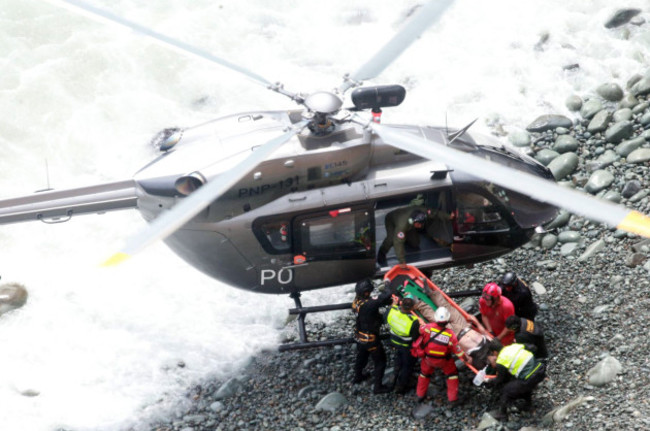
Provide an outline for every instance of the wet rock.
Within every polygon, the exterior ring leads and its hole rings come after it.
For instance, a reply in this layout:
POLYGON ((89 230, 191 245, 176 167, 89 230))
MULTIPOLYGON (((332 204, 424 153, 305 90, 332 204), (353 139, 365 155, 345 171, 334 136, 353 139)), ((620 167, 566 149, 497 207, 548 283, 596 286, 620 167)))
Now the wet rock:
POLYGON ((577 167, 579 162, 579 158, 576 154, 572 152, 568 152, 561 155, 553 160, 549 163, 548 167, 556 180, 560 180, 564 178, 574 172, 577 167))
POLYGON ((580 113, 583 118, 590 120, 599 112, 603 110, 603 106, 601 102, 596 99, 591 99, 583 103, 580 113))
POLYGON ((642 137, 638 137, 633 139, 623 141, 618 145, 616 146, 615 150, 617 154, 623 157, 627 157, 631 153, 645 143, 645 139, 642 137))
POLYGON ((619 103, 619 107, 622 108, 626 108, 630 109, 636 106, 639 102, 637 98, 632 94, 628 93, 624 97, 619 103))
POLYGON ((631 91, 634 96, 642 96, 650 93, 650 77, 647 76, 642 78, 632 86, 631 91))
POLYGON ((641 253, 630 253, 632 254, 628 254, 625 260, 625 265, 628 267, 633 268, 644 263, 645 262, 647 258, 645 254, 641 253))
POLYGON ((517 147, 525 147, 529 146, 531 142, 531 138, 529 133, 524 130, 517 129, 510 132, 508 136, 508 140, 513 145, 517 147))
POLYGON ((558 240, 556 235, 552 234, 547 234, 546 236, 545 234, 541 241, 541 247, 544 249, 550 249, 552 248, 557 244, 558 240))
POLYGON ((604 100, 615 102, 620 101, 623 97, 623 93, 624 95, 622 88, 618 84, 614 83, 606 83, 599 86, 596 90, 597 94, 601 96, 604 100))
POLYGON ((566 257, 576 253, 577 250, 579 246, 579 244, 575 242, 570 242, 568 243, 563 244, 560 248, 560 252, 562 256, 566 257))
POLYGON ((587 129, 591 133, 599 133, 605 131, 612 117, 610 113, 606 110, 602 110, 595 114, 589 123, 587 129))
POLYGON ((545 166, 548 166, 549 163, 560 155, 558 152, 548 149, 543 149, 538 152, 537 153, 534 158, 545 166))
POLYGON ((641 163, 646 162, 650 160, 650 148, 638 148, 630 153, 625 160, 629 163, 641 163))
POLYGON ((556 140, 553 146, 552 150, 553 150, 561 154, 569 152, 575 152, 578 147, 578 142, 573 136, 567 135, 560 135, 556 140))
POLYGON ((333 413, 338 409, 348 403, 347 397, 338 392, 332 392, 327 395, 320 400, 315 407, 315 411, 327 411, 333 413))
POLYGON ((480 431, 496 426, 497 426, 501 423, 500 422, 493 418, 490 414, 487 413, 483 413, 483 415, 479 424, 477 430, 480 431))
POLYGON ((548 130, 553 130, 559 127, 571 127, 573 124, 571 120, 565 116, 559 115, 549 114, 551 115, 543 115, 539 117, 526 127, 526 130, 530 132, 544 132, 548 130))
POLYGON ((592 401, 596 398, 589 396, 581 396, 570 401, 564 405, 556 408, 552 410, 543 417, 541 422, 543 426, 549 426, 555 423, 559 423, 566 419, 571 412, 584 403, 590 401, 592 401))
POLYGON ((595 194, 604 189, 610 186, 614 182, 614 177, 612 173, 606 170, 601 170, 594 171, 585 186, 585 190, 590 193, 595 194))
POLYGON ((615 14, 610 18, 607 21, 604 25, 607 28, 615 28, 623 25, 627 23, 634 17, 642 11, 640 9, 632 8, 628 8, 626 9, 621 9, 615 12, 615 14))
POLYGON ((565 101, 565 105, 570 111, 575 112, 579 111, 581 109, 583 102, 581 98, 577 95, 570 95, 565 101))
POLYGON ((632 110, 628 108, 623 108, 623 109, 616 110, 612 116, 612 120, 615 122, 618 122, 627 120, 631 120, 633 115, 632 110))
POLYGON ((224 383, 218 390, 215 396, 215 400, 220 400, 231 397, 237 393, 238 391, 242 389, 242 383, 236 378, 231 378, 224 383))
POLYGON ((539 282, 536 281, 531 284, 531 287, 536 294, 541 296, 547 294, 547 291, 543 284, 539 282))
POLYGON ((571 215, 568 211, 564 210, 559 210, 557 215, 554 220, 549 223, 546 227, 545 225, 546 229, 550 230, 564 226, 569 222, 571 215))
POLYGON ((412 413, 413 417, 417 419, 422 419, 434 412, 434 408, 431 405, 427 404, 419 404, 413 409, 412 413))
POLYGON ((615 379, 617 374, 619 374, 622 370, 622 365, 618 360, 611 356, 607 356, 587 372, 587 379, 590 385, 597 386, 603 386, 615 379))
POLYGON ((605 241, 601 239, 589 245, 579 258, 577 260, 578 262, 582 262, 586 261, 591 258, 598 253, 604 250, 606 246, 605 241))
POLYGON ((631 137, 633 130, 633 123, 630 121, 623 121, 616 123, 608 128, 605 133, 605 137, 608 142, 618 143, 627 138, 631 137))
POLYGON ((560 243, 577 242, 580 240, 580 233, 575 231, 568 230, 566 231, 560 232, 558 236, 558 240, 560 243))
POLYGON ((626 183, 621 193, 624 198, 629 198, 631 197, 640 191, 642 187, 642 183, 638 180, 631 180, 626 183))

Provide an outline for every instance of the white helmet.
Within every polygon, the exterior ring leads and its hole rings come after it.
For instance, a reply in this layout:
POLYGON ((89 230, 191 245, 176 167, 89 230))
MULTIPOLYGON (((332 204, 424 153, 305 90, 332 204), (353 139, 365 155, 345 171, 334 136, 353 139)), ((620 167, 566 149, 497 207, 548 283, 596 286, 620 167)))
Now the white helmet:
POLYGON ((439 323, 447 323, 450 319, 450 313, 447 308, 443 307, 439 307, 435 312, 434 317, 436 322, 439 323))

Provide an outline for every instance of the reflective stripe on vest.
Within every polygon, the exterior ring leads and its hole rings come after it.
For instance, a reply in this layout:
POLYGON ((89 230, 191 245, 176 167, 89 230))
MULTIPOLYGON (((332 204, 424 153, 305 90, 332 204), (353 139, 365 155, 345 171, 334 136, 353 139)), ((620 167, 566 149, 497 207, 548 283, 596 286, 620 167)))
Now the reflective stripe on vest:
POLYGON ((410 333, 413 323, 417 318, 409 314, 402 313, 396 306, 392 306, 388 314, 387 319, 390 329, 391 337, 391 341, 395 344, 402 346, 409 346, 413 340, 410 333))
POLYGON ((430 327, 425 330, 430 333, 430 338, 425 350, 425 354, 435 357, 444 358, 448 355, 448 348, 452 335, 444 329, 438 330, 432 327, 430 327), (438 349, 442 348, 443 350, 434 350, 437 346, 438 349))
POLYGON ((533 354, 525 349, 524 345, 515 343, 505 347, 502 349, 497 358, 497 363, 507 368, 508 370, 513 376, 518 377, 521 371, 528 362, 533 358, 533 354))

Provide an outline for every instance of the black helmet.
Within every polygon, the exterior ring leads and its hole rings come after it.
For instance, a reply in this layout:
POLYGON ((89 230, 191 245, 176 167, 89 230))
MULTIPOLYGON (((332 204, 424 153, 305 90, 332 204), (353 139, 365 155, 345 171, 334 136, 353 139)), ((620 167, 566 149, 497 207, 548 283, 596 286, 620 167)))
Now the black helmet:
POLYGON ((356 283, 355 290, 356 295, 360 296, 364 296, 366 292, 369 293, 374 289, 374 285, 370 279, 367 278, 363 280, 356 283))
POLYGON ((508 272, 503 276, 502 281, 502 285, 505 286, 514 286, 515 282, 516 282, 517 278, 516 274, 513 272, 508 272))
POLYGON ((413 224, 418 223, 422 224, 425 223, 426 219, 426 215, 423 211, 419 210, 416 210, 411 213, 410 219, 411 218, 413 224))

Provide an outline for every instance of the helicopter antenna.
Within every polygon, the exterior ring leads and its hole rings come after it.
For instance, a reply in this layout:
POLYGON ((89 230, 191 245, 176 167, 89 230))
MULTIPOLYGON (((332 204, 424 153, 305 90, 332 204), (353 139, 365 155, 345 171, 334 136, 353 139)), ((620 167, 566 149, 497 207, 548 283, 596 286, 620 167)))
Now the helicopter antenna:
POLYGON ((457 131, 450 135, 447 133, 449 141, 447 145, 449 145, 462 136, 478 119, 478 117, 471 122, 463 128, 457 131))
POLYGON ((49 169, 49 165, 47 159, 45 159, 46 175, 47 190, 51 190, 50 182, 49 169))

